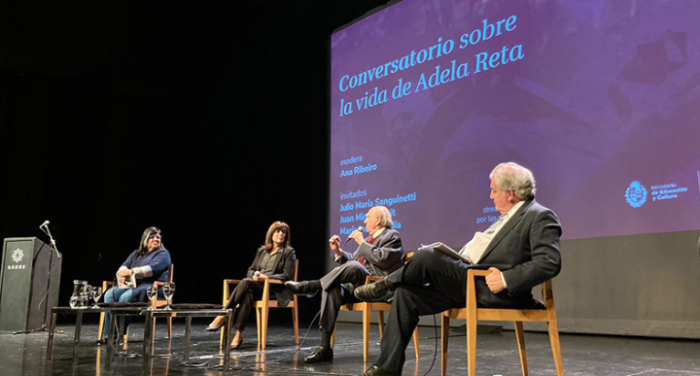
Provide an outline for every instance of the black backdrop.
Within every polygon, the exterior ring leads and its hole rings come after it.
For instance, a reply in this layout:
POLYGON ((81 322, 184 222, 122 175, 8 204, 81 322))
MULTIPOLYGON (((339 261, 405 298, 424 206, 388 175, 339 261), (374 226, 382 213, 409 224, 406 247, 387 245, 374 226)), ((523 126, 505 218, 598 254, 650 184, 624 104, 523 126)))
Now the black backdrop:
MULTIPOLYGON (((377 1, 229 1, 213 2, 117 1, 44 2, 7 0, 0 3, 0 203, 0 237, 42 236, 37 226, 48 218, 64 258, 60 303, 67 303, 74 279, 87 279, 92 285, 111 278, 120 264, 137 245, 143 229, 153 225, 160 227, 175 264, 178 302, 219 302, 222 278, 242 278, 271 221, 283 220, 291 224, 291 239, 301 261, 301 278, 319 277, 327 257, 326 229, 328 197, 328 42, 331 31, 385 2, 377 1)), ((301 310, 306 320, 318 310, 318 302, 308 302, 301 310)))

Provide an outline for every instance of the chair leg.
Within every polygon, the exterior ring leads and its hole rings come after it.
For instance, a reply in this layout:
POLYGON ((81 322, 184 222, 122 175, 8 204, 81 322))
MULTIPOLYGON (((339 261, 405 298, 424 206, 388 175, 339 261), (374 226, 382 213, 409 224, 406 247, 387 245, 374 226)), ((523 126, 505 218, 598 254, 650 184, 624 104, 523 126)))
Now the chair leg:
POLYGON ((368 357, 370 337, 371 313, 371 311, 367 308, 362 310, 363 316, 362 320, 363 326, 363 359, 364 363, 368 363, 368 357))
MULTIPOLYGON (((124 342, 123 346, 123 350, 127 350, 128 348, 128 340, 129 328, 126 328, 125 333, 123 336, 123 342, 124 342)), ((124 321, 122 319, 122 326, 124 325, 124 321)))
POLYGON ((384 328, 385 327, 384 322, 384 318, 383 311, 377 311, 378 320, 378 324, 379 328, 380 338, 383 338, 384 328))
POLYGON ((519 352, 521 365, 523 376, 528 376, 529 374, 527 362, 527 358, 526 351, 524 334, 523 323, 519 321, 515 321, 514 323, 519 352))
POLYGON ((555 319, 548 322, 548 328, 550 340, 551 345, 555 364, 558 376, 564 376, 564 371, 561 352, 557 321, 555 319))
POLYGON ((262 308, 256 308, 256 327, 257 331, 258 351, 262 350, 262 313, 261 315, 262 308))
POLYGON ((99 326, 98 331, 99 329, 98 336, 98 340, 102 341, 103 339, 103 334, 105 323, 105 314, 103 311, 101 314, 100 312, 99 326))
POLYGON ((448 349, 449 337, 449 327, 450 317, 446 315, 441 315, 441 361, 441 376, 446 376, 447 362, 448 349))
POLYGON ((221 330, 220 338, 220 342, 219 346, 220 354, 222 354, 225 348, 224 346, 225 338, 225 328, 221 330))
POLYGON ((413 335, 414 347, 415 351, 415 355, 416 359, 419 359, 420 357, 420 352, 419 341, 418 334, 419 336, 418 326, 417 326, 414 331, 413 335))
MULTIPOLYGON (((467 319, 467 344, 468 366, 468 376, 475 376, 476 353, 477 323, 477 319, 467 319)), ((476 317, 475 313, 472 317, 476 317)))
POLYGON ((294 328, 295 344, 298 345, 299 343, 299 332, 298 313, 298 309, 296 305, 292 308, 293 324, 294 328))
POLYGON ((168 328, 167 326, 168 339, 172 339, 172 317, 167 317, 167 322, 168 328))
POLYGON ((270 308, 266 307, 261 309, 262 323, 261 331, 262 345, 262 350, 266 350, 266 343, 267 333, 269 314, 269 309, 270 308))

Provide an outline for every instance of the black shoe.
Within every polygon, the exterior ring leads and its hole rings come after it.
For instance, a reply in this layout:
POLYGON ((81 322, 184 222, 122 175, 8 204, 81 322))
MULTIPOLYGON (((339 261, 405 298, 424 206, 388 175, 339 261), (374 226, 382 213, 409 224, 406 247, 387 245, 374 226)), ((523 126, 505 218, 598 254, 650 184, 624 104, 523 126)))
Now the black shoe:
POLYGON ((388 287, 385 280, 381 280, 370 284, 357 287, 354 291, 354 295, 357 299, 361 301, 368 302, 380 300, 384 298, 389 291, 388 287))
POLYGON ((333 357, 333 350, 328 347, 320 346, 316 348, 312 354, 305 358, 305 363, 318 363, 323 362, 332 361, 333 357))
POLYGON ((104 338, 100 340, 98 339, 96 342, 96 344, 100 345, 104 345, 107 344, 107 340, 108 339, 104 338))
POLYGON ((375 365, 373 365, 361 376, 394 376, 394 375, 381 369, 375 365))
POLYGON ((321 289, 321 285, 319 281, 300 281, 302 282, 286 281, 285 284, 286 288, 291 292, 297 295, 304 296, 311 298, 321 289))

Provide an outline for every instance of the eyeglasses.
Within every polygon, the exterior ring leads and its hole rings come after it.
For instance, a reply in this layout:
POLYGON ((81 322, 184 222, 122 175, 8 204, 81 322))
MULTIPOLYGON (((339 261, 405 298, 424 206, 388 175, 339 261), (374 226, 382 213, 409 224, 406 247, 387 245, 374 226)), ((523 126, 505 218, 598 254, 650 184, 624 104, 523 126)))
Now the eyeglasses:
POLYGON ((161 236, 159 235, 152 235, 147 238, 148 240, 153 239, 161 240, 159 239, 161 239, 161 236))

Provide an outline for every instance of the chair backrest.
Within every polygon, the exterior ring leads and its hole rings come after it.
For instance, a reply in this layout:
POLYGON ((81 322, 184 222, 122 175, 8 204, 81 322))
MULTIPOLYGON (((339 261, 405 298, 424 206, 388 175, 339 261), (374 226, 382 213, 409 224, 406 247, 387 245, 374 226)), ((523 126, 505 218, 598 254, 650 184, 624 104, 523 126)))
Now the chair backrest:
POLYGON ((171 265, 169 267, 169 274, 167 282, 170 283, 174 282, 173 281, 174 269, 174 265, 172 262, 171 265))

